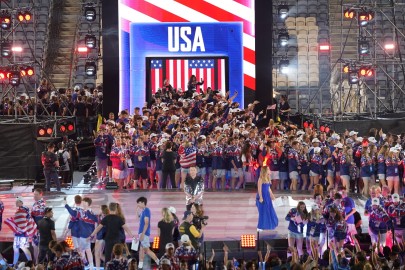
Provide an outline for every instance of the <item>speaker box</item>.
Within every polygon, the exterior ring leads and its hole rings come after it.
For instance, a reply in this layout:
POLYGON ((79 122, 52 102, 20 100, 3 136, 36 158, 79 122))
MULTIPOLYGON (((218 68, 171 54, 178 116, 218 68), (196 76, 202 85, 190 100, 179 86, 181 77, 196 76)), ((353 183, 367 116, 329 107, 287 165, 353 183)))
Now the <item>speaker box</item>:
POLYGON ((114 190, 118 189, 118 186, 116 182, 107 182, 106 185, 106 190, 114 190))

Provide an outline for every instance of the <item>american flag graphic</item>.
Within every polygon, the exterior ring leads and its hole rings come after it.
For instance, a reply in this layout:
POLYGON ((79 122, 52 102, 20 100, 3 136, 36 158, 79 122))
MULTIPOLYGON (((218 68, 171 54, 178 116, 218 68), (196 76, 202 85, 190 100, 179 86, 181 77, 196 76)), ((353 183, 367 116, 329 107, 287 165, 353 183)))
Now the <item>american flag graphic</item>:
POLYGON ((179 162, 181 167, 186 168, 188 168, 196 165, 196 159, 197 151, 195 147, 194 146, 188 147, 180 146, 178 150, 178 155, 179 153, 180 158, 179 162))
POLYGON ((243 26, 243 55, 244 59, 243 63, 244 81, 245 86, 255 91, 255 54, 254 13, 254 0, 164 0, 120 0, 119 11, 121 20, 120 21, 121 29, 129 33, 130 25, 131 22, 222 22, 242 22, 243 26))
POLYGON ((150 61, 151 71, 150 69, 151 87, 152 93, 155 93, 158 88, 162 88, 164 80, 168 79, 174 88, 182 88, 184 92, 186 89, 191 75, 195 75, 198 81, 204 80, 204 84, 200 86, 197 86, 197 92, 204 90, 208 87, 215 89, 226 90, 225 63, 226 65, 225 59, 155 59, 150 61))
POLYGON ((14 216, 14 217, 7 218, 4 223, 9 226, 13 233, 20 234, 25 233, 27 237, 28 236, 32 236, 37 234, 37 226, 35 222, 25 209, 21 208, 19 208, 16 212, 14 216))

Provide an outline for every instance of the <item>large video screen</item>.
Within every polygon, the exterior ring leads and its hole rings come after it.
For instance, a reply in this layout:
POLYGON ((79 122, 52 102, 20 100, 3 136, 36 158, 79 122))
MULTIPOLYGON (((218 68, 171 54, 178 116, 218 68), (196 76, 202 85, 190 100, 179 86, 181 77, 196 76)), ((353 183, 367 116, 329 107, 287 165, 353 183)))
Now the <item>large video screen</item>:
POLYGON ((243 106, 243 89, 255 90, 255 50, 254 27, 254 0, 164 0, 120 0, 119 8, 120 70, 120 109, 128 109, 132 111, 134 107, 142 107, 144 103, 156 89, 163 85, 163 80, 168 79, 174 87, 186 90, 189 77, 194 74, 198 80, 204 79, 201 91, 209 87, 223 91, 238 92, 236 100, 243 106), (155 67, 156 63, 162 67, 155 67), (206 60, 205 66, 201 65, 206 60))

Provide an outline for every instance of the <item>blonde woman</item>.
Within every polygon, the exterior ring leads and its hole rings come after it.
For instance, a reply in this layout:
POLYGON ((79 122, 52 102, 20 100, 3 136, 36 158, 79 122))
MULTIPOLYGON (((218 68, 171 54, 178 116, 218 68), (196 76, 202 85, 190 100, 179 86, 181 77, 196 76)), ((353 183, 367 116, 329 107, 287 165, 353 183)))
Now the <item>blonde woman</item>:
POLYGON ((340 158, 340 176, 343 188, 344 187, 348 192, 350 188, 350 167, 352 166, 353 162, 353 149, 349 146, 345 146, 343 150, 343 152, 340 158))
POLYGON ((398 167, 401 163, 401 161, 398 155, 399 152, 397 148, 393 147, 391 147, 389 151, 388 156, 385 162, 386 166, 386 177, 388 186, 391 193, 392 193, 394 189, 394 193, 399 194, 399 176, 398 167))
POLYGON ((273 206, 272 201, 275 198, 271 190, 270 175, 269 167, 263 166, 261 169, 259 178, 258 183, 258 191, 256 199, 256 204, 259 214, 258 223, 257 227, 258 231, 265 230, 270 230, 275 229, 278 225, 278 218, 273 206))
POLYGON ((387 185, 386 180, 386 164, 385 162, 388 156, 389 150, 388 152, 389 149, 387 145, 383 145, 378 153, 377 158, 377 175, 380 182, 382 186, 386 186, 387 185))
POLYGON ((162 213, 162 218, 158 223, 158 235, 160 238, 159 251, 159 255, 162 256, 164 255, 165 251, 166 244, 171 243, 173 243, 173 234, 175 226, 172 214, 168 208, 162 208, 161 215, 162 213))

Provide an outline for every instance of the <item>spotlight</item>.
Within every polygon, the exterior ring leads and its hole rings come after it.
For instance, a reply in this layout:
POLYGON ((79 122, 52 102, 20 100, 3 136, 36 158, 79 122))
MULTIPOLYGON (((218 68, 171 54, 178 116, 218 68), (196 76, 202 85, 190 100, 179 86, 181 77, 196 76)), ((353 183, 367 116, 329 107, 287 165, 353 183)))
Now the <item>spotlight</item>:
POLYGON ((152 249, 155 250, 159 250, 160 242, 160 237, 156 236, 155 236, 153 240, 152 249))
POLYGON ((362 66, 361 68, 360 66, 359 73, 358 71, 359 75, 359 76, 368 77, 373 77, 374 75, 374 71, 372 67, 366 66, 362 66))
POLYGON ((26 11, 24 15, 24 17, 26 21, 30 21, 32 18, 32 14, 28 11, 26 11))
POLYGON ((351 72, 347 75, 349 76, 348 78, 349 84, 357 84, 359 81, 359 77, 357 72, 351 72))
POLYGON ((7 11, 3 11, 2 16, 1 14, 1 18, 0 27, 4 30, 9 30, 11 28, 11 24, 12 20, 11 21, 11 16, 7 11))
POLYGON ((288 45, 289 37, 288 33, 284 31, 280 33, 279 32, 278 38, 278 42, 281 47, 286 47, 284 46, 288 45))
POLYGON ((32 15, 31 12, 27 11, 19 11, 17 14, 17 20, 20 22, 27 21, 27 22, 31 20, 32 19, 32 15))
POLYGON ((13 46, 11 50, 13 51, 11 52, 22 52, 23 50, 21 46, 13 46))
POLYGON ((358 21, 359 25, 363 27, 368 25, 368 24, 374 17, 374 13, 371 11, 366 11, 364 10, 358 13, 358 21))
POLYGON ((285 19, 288 15, 289 9, 287 5, 286 4, 282 4, 278 6, 278 13, 281 19, 285 19))
POLYGON ((7 71, 1 70, 0 71, 0 80, 4 80, 7 76, 7 71))
POLYGON ((10 85, 15 86, 19 86, 20 84, 20 80, 21 76, 19 71, 11 71, 9 77, 9 81, 10 85))
POLYGON ((45 128, 40 126, 39 128, 38 126, 37 132, 37 136, 42 137, 43 135, 44 137, 46 133, 46 129, 45 128))
POLYGON ((354 18, 356 14, 355 10, 350 9, 346 9, 344 12, 344 17, 348 19, 352 19, 354 18))
POLYGON ((74 121, 67 121, 66 128, 67 126, 67 132, 69 132, 71 134, 75 132, 75 128, 74 121))
POLYGON ((350 65, 349 64, 345 64, 342 69, 342 72, 345 73, 349 73, 350 71, 350 65))
POLYGON ((22 78, 23 77, 27 75, 25 68, 21 68, 20 70, 20 74, 22 78))
POLYGON ((96 9, 92 6, 87 6, 86 8, 85 6, 84 15, 85 17, 88 22, 92 22, 95 21, 96 17, 96 9))
POLYGON ((47 127, 46 130, 46 134, 48 135, 52 135, 53 131, 53 128, 51 127, 47 127))
POLYGON ((362 56, 366 55, 370 53, 370 45, 368 41, 363 39, 364 40, 360 40, 358 44, 358 52, 360 56, 362 56))
POLYGON ((322 52, 328 52, 330 49, 330 45, 328 44, 320 44, 319 47, 319 51, 322 52))
POLYGON ((279 69, 282 74, 287 74, 289 70, 289 60, 285 59, 281 59, 283 60, 280 60, 279 65, 279 69))
POLYGON ((35 73, 34 68, 29 66, 25 69, 27 75, 29 76, 33 76, 35 73))
POLYGON ((241 235, 241 247, 244 248, 255 248, 256 246, 256 242, 255 235, 251 234, 247 235, 241 235))
POLYGON ((58 130, 60 134, 65 134, 67 131, 67 125, 66 121, 61 121, 63 122, 58 123, 58 130))
POLYGON ((393 43, 388 43, 384 45, 385 50, 391 50, 395 49, 395 44, 393 43))
POLYGON ((85 72, 87 76, 91 76, 92 77, 96 75, 96 69, 97 71, 96 63, 93 61, 88 61, 90 62, 86 62, 85 67, 85 72))
POLYGON ((1 45, 1 56, 5 58, 10 58, 12 54, 12 44, 9 42, 3 42, 1 45))
POLYGON ((95 36, 96 35, 86 35, 85 38, 85 44, 87 48, 92 49, 96 47, 97 40, 95 36))
POLYGON ((84 46, 79 46, 77 50, 78 52, 83 53, 87 53, 88 51, 88 47, 84 46))

